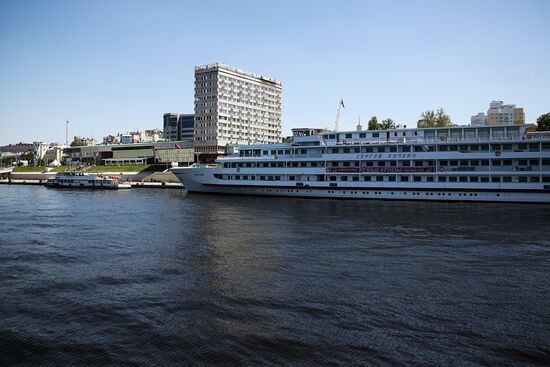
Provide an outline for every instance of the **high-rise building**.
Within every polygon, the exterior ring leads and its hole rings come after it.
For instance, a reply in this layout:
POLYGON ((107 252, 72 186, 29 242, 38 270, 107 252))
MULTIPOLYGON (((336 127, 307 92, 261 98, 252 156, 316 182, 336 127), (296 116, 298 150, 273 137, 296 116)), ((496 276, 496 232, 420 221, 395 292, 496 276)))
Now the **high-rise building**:
POLYGON ((202 153, 221 154, 231 145, 246 144, 279 143, 281 139, 282 126, 281 109, 282 83, 277 80, 238 69, 223 64, 218 63, 195 67, 195 153, 202 153))
POLYGON ((490 103, 490 107, 487 113, 487 124, 491 125, 512 124, 521 124, 525 123, 525 116, 523 108, 516 108, 516 104, 510 104, 504 105, 502 101, 493 101, 490 103))
POLYGON ((476 115, 471 117, 471 121, 472 125, 498 125, 521 124, 525 124, 525 114, 523 108, 519 108, 514 104, 510 104, 504 105, 503 101, 492 101, 488 110, 486 116, 481 112, 476 115))

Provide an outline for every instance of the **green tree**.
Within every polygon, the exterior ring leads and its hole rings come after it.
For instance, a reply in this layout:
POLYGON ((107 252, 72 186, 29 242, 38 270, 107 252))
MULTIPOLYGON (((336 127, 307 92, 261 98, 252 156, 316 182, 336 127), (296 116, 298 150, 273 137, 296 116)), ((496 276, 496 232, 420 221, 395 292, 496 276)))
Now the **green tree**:
POLYGON ((536 123, 537 121, 537 131, 550 131, 550 112, 549 112, 538 117, 536 123))
POLYGON ((438 109, 436 113, 436 127, 444 127, 451 126, 452 124, 451 120, 448 114, 445 113, 443 109, 438 109))
POLYGON ((396 128, 396 124, 395 123, 391 118, 383 119, 379 127, 380 130, 395 129, 396 128))
POLYGON ((419 128, 430 127, 435 127, 436 123, 436 116, 434 111, 432 110, 427 110, 421 114, 421 117, 419 121, 418 126, 419 128))
POLYGON ((368 130, 377 130, 379 129, 379 125, 376 116, 372 116, 370 120, 368 122, 368 130))
POLYGON ((426 111, 421 114, 421 118, 418 123, 418 127, 422 128, 437 127, 444 127, 451 126, 452 122, 448 114, 445 113, 443 109, 438 109, 437 111, 429 110, 426 111))
POLYGON ((29 152, 22 153, 20 157, 23 160, 27 160, 31 166, 35 164, 34 163, 35 153, 32 151, 27 151, 29 152))

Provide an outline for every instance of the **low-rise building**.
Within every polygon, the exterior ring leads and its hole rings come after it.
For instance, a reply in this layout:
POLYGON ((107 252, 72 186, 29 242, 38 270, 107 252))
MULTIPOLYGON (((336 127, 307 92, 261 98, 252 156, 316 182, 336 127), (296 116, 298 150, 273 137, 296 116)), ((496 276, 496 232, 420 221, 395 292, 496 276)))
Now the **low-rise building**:
POLYGON ((163 122, 164 136, 167 140, 171 141, 194 140, 194 114, 186 114, 168 113, 163 114, 163 122))
POLYGON ((90 164, 105 165, 124 165, 147 164, 169 164, 172 162, 177 162, 184 165, 189 164, 194 162, 194 157, 193 142, 189 141, 181 141, 177 142, 165 142, 137 143, 106 145, 99 145, 87 147, 69 147, 64 150, 71 162, 78 162, 90 164))

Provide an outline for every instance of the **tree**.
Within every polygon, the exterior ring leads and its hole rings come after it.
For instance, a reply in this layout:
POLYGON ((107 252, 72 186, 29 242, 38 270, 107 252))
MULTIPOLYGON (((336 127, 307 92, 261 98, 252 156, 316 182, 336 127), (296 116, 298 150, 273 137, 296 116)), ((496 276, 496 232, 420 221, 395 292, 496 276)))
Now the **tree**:
POLYGON ((537 121, 537 131, 550 131, 550 112, 549 112, 538 117, 536 123, 537 121))
POLYGON ((376 116, 372 116, 368 123, 368 130, 377 130, 379 129, 379 125, 376 116))
POLYGON ((383 120, 379 126, 379 130, 383 130, 394 129, 396 128, 396 124, 395 123, 391 118, 388 118, 383 120))
POLYGON ((450 117, 445 113, 443 109, 438 109, 437 111, 429 110, 426 111, 421 114, 421 118, 418 123, 418 127, 422 128, 437 127, 446 127, 452 124, 450 117))
POLYGON ((450 118, 448 114, 445 113, 443 109, 438 109, 436 113, 436 127, 444 127, 451 126, 452 123, 450 118))
POLYGON ((418 123, 418 127, 420 128, 429 127, 435 127, 436 123, 436 116, 434 111, 432 110, 427 110, 421 114, 421 117, 418 123))
POLYGON ((32 151, 27 151, 29 152, 22 153, 20 157, 20 159, 25 160, 29 162, 29 165, 34 165, 35 153, 32 151))

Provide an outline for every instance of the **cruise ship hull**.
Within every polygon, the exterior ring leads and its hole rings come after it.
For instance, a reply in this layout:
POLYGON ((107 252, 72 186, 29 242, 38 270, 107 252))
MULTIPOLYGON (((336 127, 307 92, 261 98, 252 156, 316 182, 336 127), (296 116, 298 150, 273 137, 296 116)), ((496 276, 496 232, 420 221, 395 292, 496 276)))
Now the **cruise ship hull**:
POLYGON ((459 202, 488 202, 513 203, 550 204, 550 189, 529 187, 534 185, 525 185, 527 187, 519 188, 515 184, 513 188, 508 188, 501 184, 495 185, 488 184, 483 187, 474 187, 470 185, 463 187, 459 185, 439 185, 435 183, 430 185, 386 185, 382 186, 372 185, 356 185, 352 182, 334 187, 327 182, 323 183, 316 182, 296 184, 295 182, 282 181, 265 184, 252 181, 230 182, 216 179, 213 174, 220 169, 206 167, 172 168, 173 173, 178 177, 190 193, 200 193, 269 196, 342 199, 375 200, 399 200, 422 201, 459 202))

